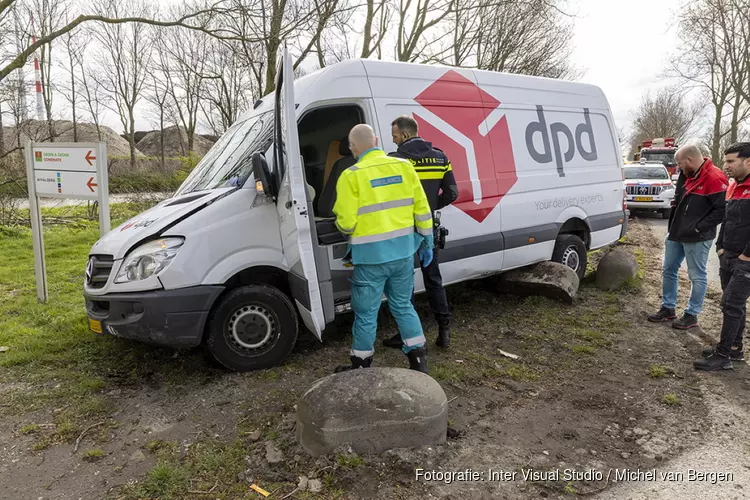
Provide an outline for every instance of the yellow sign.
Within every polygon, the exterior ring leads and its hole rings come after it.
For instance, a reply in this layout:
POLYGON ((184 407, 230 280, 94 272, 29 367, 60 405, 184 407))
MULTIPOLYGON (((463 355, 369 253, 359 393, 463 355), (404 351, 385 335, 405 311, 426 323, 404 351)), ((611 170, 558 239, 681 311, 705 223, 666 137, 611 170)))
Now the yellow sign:
POLYGON ((653 201, 653 198, 651 197, 636 197, 635 196, 634 201, 639 202, 649 202, 653 201))

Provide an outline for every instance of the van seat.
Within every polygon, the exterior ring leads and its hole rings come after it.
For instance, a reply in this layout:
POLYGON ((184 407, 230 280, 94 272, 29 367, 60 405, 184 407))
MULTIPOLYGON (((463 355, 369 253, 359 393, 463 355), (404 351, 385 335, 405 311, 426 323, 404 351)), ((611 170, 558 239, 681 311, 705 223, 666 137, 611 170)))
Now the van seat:
POLYGON ((341 174, 348 168, 355 164, 356 160, 349 149, 349 143, 347 137, 341 139, 339 146, 338 152, 341 156, 334 164, 329 177, 323 188, 318 200, 318 214, 322 217, 335 217, 333 210, 336 199, 336 184, 341 174))
POLYGON ((325 167, 324 172, 323 186, 325 186, 331 173, 334 163, 343 156, 340 152, 340 140, 333 140, 329 145, 325 167))

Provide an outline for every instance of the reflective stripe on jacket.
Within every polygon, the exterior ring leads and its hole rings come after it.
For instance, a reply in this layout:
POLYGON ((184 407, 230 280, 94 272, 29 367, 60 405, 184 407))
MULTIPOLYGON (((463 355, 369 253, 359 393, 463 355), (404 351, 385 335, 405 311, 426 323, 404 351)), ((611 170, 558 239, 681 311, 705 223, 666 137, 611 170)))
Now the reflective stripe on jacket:
POLYGON ((336 225, 340 232, 350 235, 350 249, 353 264, 378 264, 411 257, 423 243, 428 249, 433 247, 433 225, 430 207, 419 178, 409 162, 388 156, 381 149, 371 149, 363 154, 357 163, 342 173, 336 185, 337 197, 333 211, 336 216, 336 225))

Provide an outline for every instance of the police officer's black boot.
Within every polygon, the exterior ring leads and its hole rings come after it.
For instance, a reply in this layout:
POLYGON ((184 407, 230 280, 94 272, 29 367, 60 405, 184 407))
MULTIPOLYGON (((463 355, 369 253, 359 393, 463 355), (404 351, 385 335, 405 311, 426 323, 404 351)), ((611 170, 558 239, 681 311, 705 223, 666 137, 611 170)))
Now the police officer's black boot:
POLYGON ((436 341, 436 345, 443 348, 448 348, 450 344, 450 319, 439 319, 438 322, 438 335, 436 341))
POLYGON ((407 355, 410 363, 410 369, 422 372, 426 374, 428 373, 427 370, 426 349, 423 347, 422 347, 409 351, 407 355))
POLYGON ((368 368, 372 366, 373 356, 370 356, 364 359, 354 356, 350 356, 351 365, 340 365, 335 369, 334 373, 339 373, 341 372, 359 368, 368 368))

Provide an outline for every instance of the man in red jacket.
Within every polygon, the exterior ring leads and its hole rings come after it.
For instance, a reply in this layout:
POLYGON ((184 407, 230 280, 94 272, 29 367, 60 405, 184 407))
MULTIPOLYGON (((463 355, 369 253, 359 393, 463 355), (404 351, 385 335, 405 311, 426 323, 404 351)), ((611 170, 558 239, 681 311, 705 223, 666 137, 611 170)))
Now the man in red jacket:
POLYGON ((750 142, 735 143, 724 152, 724 163, 727 174, 736 181, 728 186, 726 201, 726 213, 716 243, 716 247, 720 262, 720 277, 723 293, 721 302, 723 314, 723 321, 720 340, 716 347, 703 350, 703 359, 694 362, 694 368, 708 371, 732 369, 732 361, 744 361, 743 338, 746 319, 746 304, 750 294, 750 142))
POLYGON ((672 327, 685 330, 698 326, 698 316, 701 311, 708 285, 706 267, 712 243, 716 236, 716 228, 723 220, 725 213, 725 199, 728 182, 726 175, 707 158, 694 146, 684 146, 677 151, 676 158, 680 171, 668 226, 663 267, 663 279, 662 302, 660 310, 647 318, 652 322, 661 322, 673 320, 672 327), (678 272, 683 260, 687 260, 688 275, 692 285, 689 302, 682 317, 678 319, 675 312, 678 287, 678 272))

